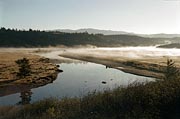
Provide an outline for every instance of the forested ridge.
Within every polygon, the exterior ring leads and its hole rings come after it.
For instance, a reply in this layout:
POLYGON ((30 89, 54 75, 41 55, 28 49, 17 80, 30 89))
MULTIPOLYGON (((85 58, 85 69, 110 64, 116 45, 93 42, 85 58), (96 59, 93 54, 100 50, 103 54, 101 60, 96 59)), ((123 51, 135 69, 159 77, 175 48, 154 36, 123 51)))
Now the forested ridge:
POLYGON ((101 47, 105 47, 112 46, 110 47, 123 46, 147 46, 166 43, 164 42, 167 40, 171 40, 171 41, 176 43, 179 38, 149 38, 141 37, 133 35, 112 35, 94 34, 90 34, 86 32, 80 33, 66 33, 54 31, 47 31, 33 30, 31 29, 27 30, 23 30, 11 29, 1 28, 0 31, 0 47, 40 47, 55 46, 62 45, 67 46, 86 45, 91 45, 101 47))

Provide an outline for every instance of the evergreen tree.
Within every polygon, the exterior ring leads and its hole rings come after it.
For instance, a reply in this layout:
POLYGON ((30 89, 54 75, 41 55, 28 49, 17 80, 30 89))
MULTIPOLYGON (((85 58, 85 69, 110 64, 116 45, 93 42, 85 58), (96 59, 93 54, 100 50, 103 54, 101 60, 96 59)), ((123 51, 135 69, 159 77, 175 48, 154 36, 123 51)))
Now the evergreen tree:
POLYGON ((30 64, 29 65, 29 60, 26 58, 22 58, 24 59, 20 59, 15 62, 18 64, 19 68, 19 72, 17 74, 18 77, 23 77, 23 78, 30 75, 31 71, 30 64))
POLYGON ((165 79, 169 80, 170 79, 175 79, 179 77, 179 73, 180 73, 178 68, 174 65, 175 63, 173 60, 169 59, 167 60, 167 64, 165 72, 165 79))

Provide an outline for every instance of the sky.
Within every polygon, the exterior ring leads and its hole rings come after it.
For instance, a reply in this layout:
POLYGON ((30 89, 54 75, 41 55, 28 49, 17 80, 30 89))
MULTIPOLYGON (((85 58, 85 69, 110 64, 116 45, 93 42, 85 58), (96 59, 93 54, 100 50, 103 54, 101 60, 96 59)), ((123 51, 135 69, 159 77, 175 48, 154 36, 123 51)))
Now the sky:
POLYGON ((0 0, 0 27, 12 28, 23 29, 29 29, 29 28, 42 30, 65 29, 95 28, 98 29, 110 30, 123 31, 146 34, 163 33, 180 33, 180 0, 0 0))

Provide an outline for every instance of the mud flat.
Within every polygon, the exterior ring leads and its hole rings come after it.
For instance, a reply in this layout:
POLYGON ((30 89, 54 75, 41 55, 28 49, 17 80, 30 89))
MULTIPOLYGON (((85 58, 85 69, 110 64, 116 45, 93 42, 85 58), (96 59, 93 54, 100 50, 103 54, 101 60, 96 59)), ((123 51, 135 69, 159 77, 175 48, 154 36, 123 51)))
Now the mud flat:
POLYGON ((58 73, 58 69, 57 66, 49 62, 49 59, 40 57, 40 56, 30 54, 26 53, 18 52, 0 52, 0 92, 0 96, 4 96, 2 95, 10 93, 8 94, 14 93, 23 88, 32 88, 41 86, 53 82, 56 78, 58 73), (32 73, 31 72, 30 76, 26 76, 25 78, 21 78, 17 77, 18 70, 19 68, 15 61, 22 58, 26 58, 29 59, 30 64, 32 73), (12 89, 13 90, 8 90, 10 89, 12 89), (5 90, 6 88, 7 90, 5 90))

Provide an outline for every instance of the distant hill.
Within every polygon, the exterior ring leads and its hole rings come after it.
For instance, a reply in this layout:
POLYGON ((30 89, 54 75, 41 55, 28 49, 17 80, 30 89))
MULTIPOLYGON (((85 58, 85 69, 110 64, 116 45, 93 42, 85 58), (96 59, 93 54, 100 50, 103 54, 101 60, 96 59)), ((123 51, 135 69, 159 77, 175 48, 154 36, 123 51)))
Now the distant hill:
POLYGON ((154 38, 169 38, 180 37, 180 34, 163 34, 165 33, 157 34, 136 34, 131 32, 119 31, 108 30, 104 30, 89 28, 86 28, 82 29, 73 30, 69 29, 57 29, 52 31, 56 31, 68 33, 81 33, 88 32, 90 34, 96 34, 111 35, 135 35, 143 37, 154 38))
POLYGON ((171 38, 180 37, 180 34, 165 34, 161 33, 163 34, 152 34, 148 35, 144 34, 139 34, 139 36, 147 37, 154 38, 171 38))
POLYGON ((180 48, 180 43, 171 43, 173 44, 161 45, 157 47, 161 48, 180 48))
POLYGON ((75 30, 67 29, 57 29, 52 31, 58 31, 68 33, 79 33, 88 32, 90 34, 97 34, 110 35, 114 35, 127 34, 125 35, 130 34, 128 35, 132 34, 134 33, 131 33, 122 31, 118 31, 106 30, 102 30, 90 28, 87 28, 83 29, 79 29, 75 30))

